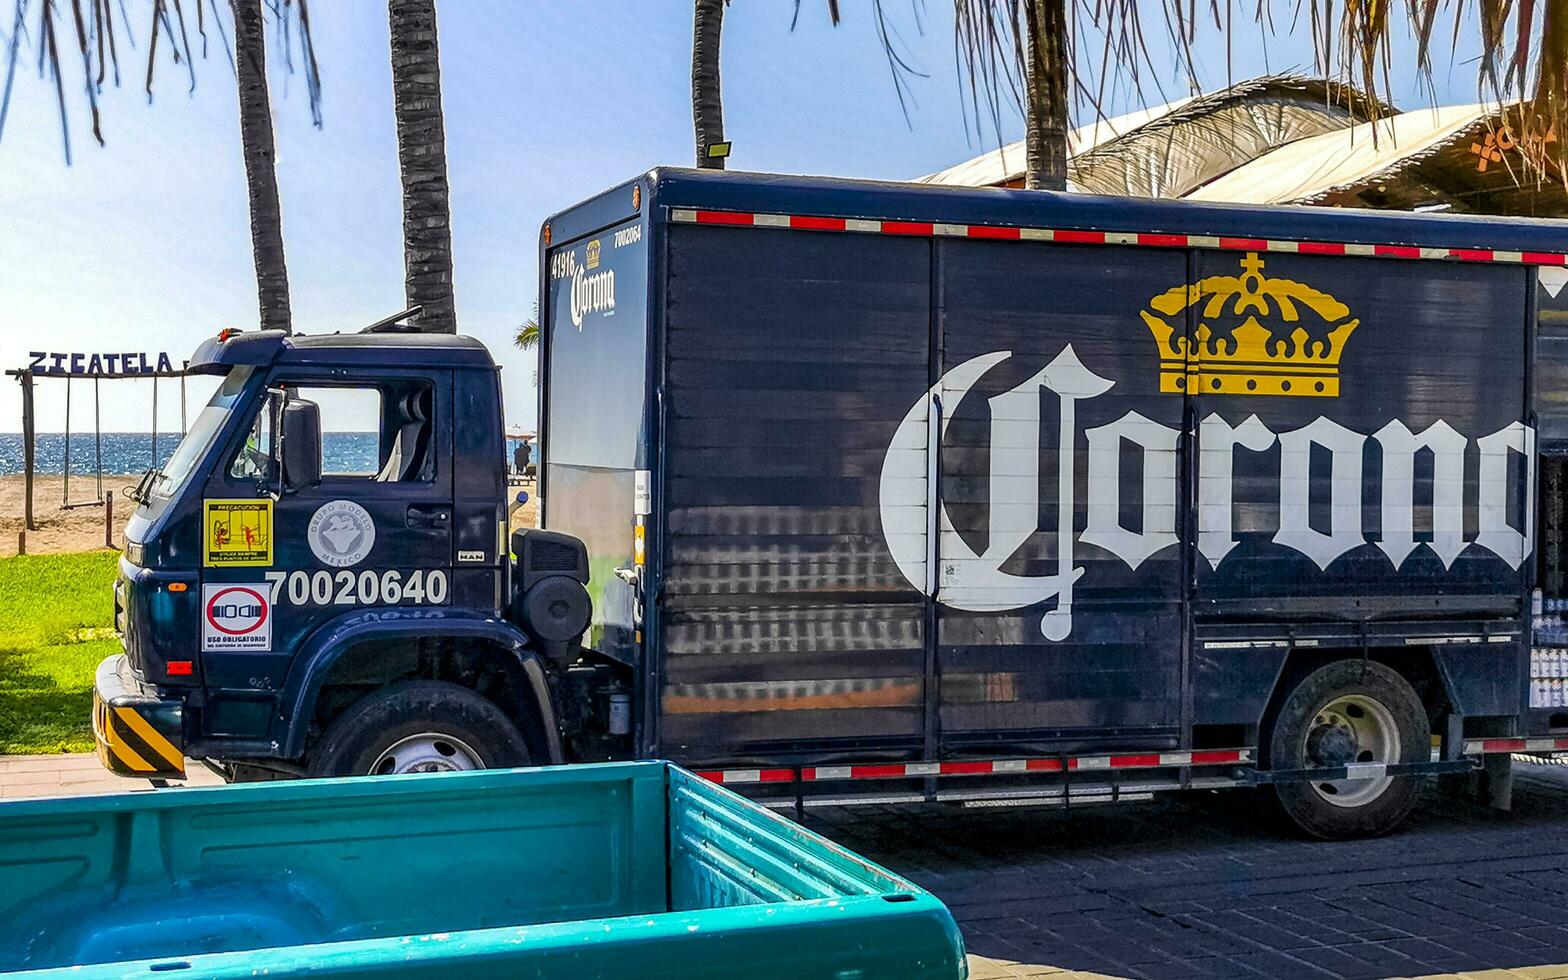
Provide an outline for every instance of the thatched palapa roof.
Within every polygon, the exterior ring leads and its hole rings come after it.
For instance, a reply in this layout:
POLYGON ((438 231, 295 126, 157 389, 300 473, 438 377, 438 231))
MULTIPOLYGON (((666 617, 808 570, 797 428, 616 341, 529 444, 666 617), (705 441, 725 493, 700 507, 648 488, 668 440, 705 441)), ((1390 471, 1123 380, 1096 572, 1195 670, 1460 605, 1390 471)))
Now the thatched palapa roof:
MULTIPOLYGON (((1568 216, 1568 196, 1560 180, 1526 175, 1523 160, 1495 106, 1472 105, 1417 109, 1399 113, 1342 84, 1293 76, 1269 76, 1081 128, 1070 139, 1069 186, 1072 190, 1128 196, 1267 204, 1301 204, 1539 216, 1568 216)), ((923 182, 981 186, 1020 186, 1025 153, 1021 141, 919 180, 923 182)))

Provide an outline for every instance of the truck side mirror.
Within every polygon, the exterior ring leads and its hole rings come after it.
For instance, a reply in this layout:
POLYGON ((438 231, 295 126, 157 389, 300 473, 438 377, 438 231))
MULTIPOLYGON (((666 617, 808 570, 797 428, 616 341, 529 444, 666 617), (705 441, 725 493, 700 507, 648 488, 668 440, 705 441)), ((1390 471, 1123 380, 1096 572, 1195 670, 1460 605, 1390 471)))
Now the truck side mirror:
POLYGON ((314 485, 320 481, 322 468, 322 442, 318 404, 302 399, 291 399, 284 404, 280 429, 281 475, 281 487, 284 492, 294 492, 314 485))

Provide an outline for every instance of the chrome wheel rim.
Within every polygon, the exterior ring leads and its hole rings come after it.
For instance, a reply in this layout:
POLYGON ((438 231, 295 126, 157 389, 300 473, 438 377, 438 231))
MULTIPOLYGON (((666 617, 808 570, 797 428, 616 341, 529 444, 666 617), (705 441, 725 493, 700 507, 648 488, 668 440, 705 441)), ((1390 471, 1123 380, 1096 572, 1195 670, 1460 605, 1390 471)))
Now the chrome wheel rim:
POLYGON ((373 763, 368 772, 372 775, 475 770, 484 767, 480 756, 469 745, 450 735, 439 733, 421 733, 403 738, 382 752, 373 763))
MULTIPOLYGON (((1302 755, 1311 767, 1397 763, 1401 755, 1401 743, 1397 726, 1389 709, 1376 699, 1361 694, 1349 694, 1334 699, 1319 709, 1303 738, 1302 755)), ((1365 777, 1326 781, 1315 781, 1311 784, 1320 798, 1333 805, 1348 808, 1366 805, 1381 796, 1393 781, 1391 776, 1372 774, 1365 777)))

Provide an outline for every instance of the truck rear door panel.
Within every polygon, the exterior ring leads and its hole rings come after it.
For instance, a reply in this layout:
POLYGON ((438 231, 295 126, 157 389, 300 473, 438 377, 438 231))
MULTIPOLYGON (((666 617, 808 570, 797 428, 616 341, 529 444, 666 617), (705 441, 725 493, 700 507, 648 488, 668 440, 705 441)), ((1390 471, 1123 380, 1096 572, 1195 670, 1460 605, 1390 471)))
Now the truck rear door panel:
POLYGON ((1142 738, 1174 737, 1180 709, 1184 586, 1183 553, 1177 542, 1185 511, 1177 487, 1182 468, 1184 395, 1160 393, 1155 345, 1139 315, 1141 302, 1187 275, 1184 252, 1068 245, 943 240, 938 251, 944 431, 939 448, 943 521, 938 547, 937 611, 942 730, 949 745, 979 742, 1082 744, 1102 735, 1130 745, 1142 738), (986 369, 965 377, 965 364, 986 369))
POLYGON ((1229 335, 1250 316, 1268 332, 1269 362, 1248 364, 1244 353, 1203 363, 1195 401, 1203 468, 1199 488, 1200 557, 1196 563, 1196 613, 1201 619, 1238 621, 1363 620, 1506 615, 1518 610, 1529 530, 1524 514, 1529 453, 1507 448, 1510 428, 1525 419, 1526 270, 1510 266, 1302 255, 1197 253, 1197 279, 1213 283, 1228 277, 1239 292, 1194 314, 1218 334, 1229 335), (1232 444, 1230 433, 1245 424, 1254 448, 1232 444), (1291 392, 1252 393, 1244 386, 1274 387, 1294 381, 1291 392))
MULTIPOLYGON (((676 758, 776 756, 795 746, 919 746, 922 732, 927 601, 900 573, 882 540, 877 487, 888 434, 927 385, 929 361, 930 242, 708 228, 671 228, 668 255, 664 488, 666 501, 662 618, 664 751, 676 758)), ((910 504, 924 511, 924 494, 910 504)))

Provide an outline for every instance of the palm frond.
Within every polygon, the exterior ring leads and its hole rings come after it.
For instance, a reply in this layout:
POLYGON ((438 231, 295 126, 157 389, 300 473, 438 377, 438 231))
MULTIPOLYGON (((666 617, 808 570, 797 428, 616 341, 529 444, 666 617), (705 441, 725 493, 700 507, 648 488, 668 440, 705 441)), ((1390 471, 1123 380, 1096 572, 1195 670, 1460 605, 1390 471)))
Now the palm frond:
MULTIPOLYGON (((1409 27, 1416 39, 1416 67, 1430 91, 1441 13, 1453 15, 1449 55, 1453 61, 1468 28, 1478 36, 1480 55, 1475 61, 1478 100, 1497 107, 1495 126, 1522 150, 1526 165, 1541 172, 1561 168, 1565 154, 1558 138, 1568 117, 1568 0, 1405 0, 1409 27)), ((1297 0, 1310 5, 1317 70, 1328 76, 1353 81, 1369 93, 1389 93, 1392 70, 1394 18, 1387 0, 1297 0)))
MULTIPOLYGON (((27 49, 36 46, 39 75, 50 87, 58 110, 65 161, 69 165, 72 158, 71 130, 72 108, 65 76, 80 71, 82 94, 94 139, 104 146, 100 99, 106 80, 115 87, 120 85, 119 54, 121 43, 136 48, 125 0, 12 0, 10 36, 0 35, 6 61, 4 85, 0 89, 0 140, 4 137, 10 102, 15 93, 16 68, 27 49), (62 47, 69 62, 74 54, 78 66, 62 64, 62 47), (70 40, 62 43, 60 32, 63 21, 70 40)), ((152 99, 161 44, 168 49, 170 61, 184 70, 190 92, 197 86, 197 54, 190 43, 185 6, 195 5, 202 61, 207 55, 206 23, 209 13, 233 68, 233 57, 216 0, 139 0, 150 23, 143 87, 152 99)), ((321 126, 321 83, 310 24, 308 0, 269 0, 268 11, 287 37, 298 37, 313 120, 321 126)))
MULTIPOLYGON (((1276 18, 1276 7, 1265 0, 1256 0, 1249 25, 1231 0, 1161 0, 1158 5, 1130 0, 1057 0, 1067 4, 1068 26, 1064 45, 1072 75, 1068 90, 1074 103, 1104 119, 1104 108, 1120 90, 1142 99, 1144 84, 1160 85, 1146 34, 1151 15, 1163 18, 1163 39, 1194 93, 1200 89, 1194 46, 1201 31, 1211 31, 1224 42, 1226 81, 1230 84, 1230 53, 1240 30, 1257 31, 1260 40, 1306 34, 1319 72, 1327 79, 1356 85, 1370 97, 1373 114, 1391 100, 1395 29, 1401 25, 1401 10, 1387 0, 1294 0, 1291 16, 1276 18)), ((1563 170, 1568 121, 1568 0, 1404 0, 1403 19, 1416 41, 1413 67, 1429 93, 1443 29, 1450 30, 1448 61, 1456 61, 1459 45, 1472 33, 1482 52, 1475 63, 1478 98, 1496 105, 1498 120, 1532 165, 1563 170)), ((1001 147, 1004 116, 1012 111, 1027 114, 1028 10, 1037 0, 952 0, 955 17, 954 46, 967 134, 983 141, 989 132, 1001 147)), ((877 31, 903 105, 912 69, 894 29, 877 31)), ((887 19, 882 0, 872 6, 879 20, 887 19)))
POLYGON ((514 338, 514 343, 518 348, 526 351, 536 348, 539 342, 539 324, 535 318, 530 318, 520 325, 514 338))

